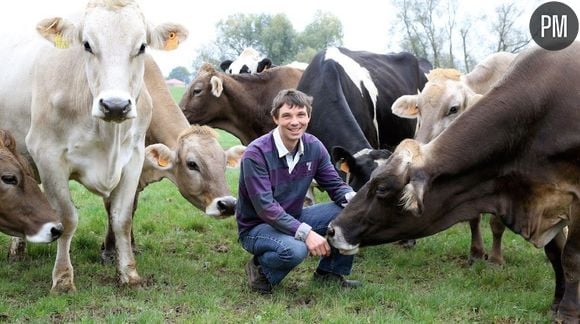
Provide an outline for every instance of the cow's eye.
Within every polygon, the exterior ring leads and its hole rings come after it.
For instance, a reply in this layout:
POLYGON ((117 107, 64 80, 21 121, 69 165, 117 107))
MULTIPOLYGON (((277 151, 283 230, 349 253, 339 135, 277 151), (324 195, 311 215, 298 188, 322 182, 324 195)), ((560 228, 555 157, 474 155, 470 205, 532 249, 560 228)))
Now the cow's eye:
POLYGON ((0 178, 5 184, 12 185, 16 185, 18 184, 18 180, 16 176, 14 175, 4 175, 0 177, 0 178))
POLYGON ((146 49, 146 44, 144 43, 142 44, 141 44, 138 54, 139 55, 144 54, 146 49))
POLYGON ((202 91, 202 89, 198 88, 196 88, 192 90, 194 96, 195 95, 199 95, 202 91))
POLYGON ((455 114, 458 113, 459 109, 459 106, 455 105, 457 106, 454 106, 450 107, 448 114, 449 115, 455 114))
POLYGON ((85 51, 90 52, 88 53, 94 54, 90 45, 88 42, 89 41, 85 41, 83 45, 84 45, 84 47, 85 51))
POLYGON ((198 164, 194 161, 187 161, 187 165, 188 169, 195 171, 199 171, 200 170, 198 164))
POLYGON ((388 189, 386 185, 382 184, 381 184, 377 186, 375 192, 376 195, 385 195, 387 193, 387 189, 388 189))

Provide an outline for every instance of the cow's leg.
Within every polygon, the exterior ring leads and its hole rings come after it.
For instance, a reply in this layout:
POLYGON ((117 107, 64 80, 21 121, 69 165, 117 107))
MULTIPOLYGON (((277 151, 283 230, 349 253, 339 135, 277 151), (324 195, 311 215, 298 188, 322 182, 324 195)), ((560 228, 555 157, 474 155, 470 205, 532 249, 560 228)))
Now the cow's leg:
MULTIPOLYGON (((104 203, 105 207, 108 217, 108 223, 107 232, 105 240, 101 246, 101 261, 105 264, 113 264, 115 260, 116 256, 115 243, 115 237, 112 228, 111 211, 110 213, 111 204, 110 200, 104 198, 104 203)), ((137 250, 135 242, 134 237, 133 229, 131 227, 131 242, 133 253, 136 254, 137 250)), ((134 199, 132 217, 134 217, 137 208, 138 198, 139 192, 137 192, 134 199)))
POLYGON ((135 259, 131 243, 132 223, 133 201, 135 200, 140 173, 144 159, 144 138, 139 147, 135 149, 129 162, 123 169, 122 175, 119 183, 110 196, 110 217, 111 229, 115 238, 115 244, 117 255, 117 269, 120 285, 137 286, 141 284, 141 279, 137 272, 135 259))
POLYGON ((111 205, 110 200, 106 199, 103 199, 108 219, 107 225, 107 232, 105 237, 105 241, 101 244, 101 261, 106 264, 112 264, 115 260, 116 253, 115 248, 115 237, 112 228, 111 205))
MULTIPOLYGON (((573 205, 573 212, 571 216, 571 222, 568 227, 568 234, 562 254, 562 263, 564 282, 564 294, 560 302, 556 319, 565 323, 576 323, 580 322, 580 300, 579 302, 580 279, 580 207, 578 202, 573 205)), ((564 234, 559 235, 564 236, 564 234)))
POLYGON ((26 240, 22 238, 16 237, 12 237, 10 241, 7 259, 8 259, 9 262, 14 262, 18 261, 23 260, 26 254, 26 240))
POLYGON ((471 232, 471 243, 469 260, 469 264, 473 264, 477 260, 481 260, 487 257, 485 253, 481 231, 480 229, 481 215, 476 216, 478 217, 472 219, 469 221, 471 232))
POLYGON ((490 225, 492 233, 492 247, 489 258, 490 262, 495 264, 502 265, 504 262, 501 245, 502 237, 506 227, 503 223, 500 218, 492 214, 490 220, 490 225))
POLYGON ((554 299, 551 308, 554 314, 556 314, 561 300, 564 294, 565 287, 564 282, 564 273, 562 265, 562 253, 565 242, 565 238, 563 233, 559 234, 551 241, 544 247, 545 252, 551 264, 555 274, 555 284, 554 299))
POLYGON ((56 259, 52 274, 52 286, 51 291, 54 293, 64 293, 77 291, 74 282, 74 272, 70 256, 71 241, 78 225, 78 215, 71 196, 68 185, 68 174, 63 173, 58 164, 51 164, 50 159, 39 159, 38 168, 47 197, 51 205, 61 217, 61 221, 64 228, 63 233, 57 242, 57 250, 56 259))

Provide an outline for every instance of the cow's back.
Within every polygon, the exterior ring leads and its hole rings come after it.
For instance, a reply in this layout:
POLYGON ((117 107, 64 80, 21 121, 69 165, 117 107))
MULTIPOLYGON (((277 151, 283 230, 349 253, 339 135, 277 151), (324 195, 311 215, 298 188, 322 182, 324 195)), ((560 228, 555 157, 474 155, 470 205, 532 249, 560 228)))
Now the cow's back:
POLYGON ((314 97, 312 119, 308 131, 320 138, 329 150, 336 145, 344 147, 349 140, 341 140, 335 135, 342 130, 351 141, 350 147, 346 145, 348 150, 354 153, 366 148, 393 148, 402 140, 413 136, 415 128, 415 121, 396 117, 390 110, 392 103, 400 96, 406 94, 416 94, 418 89, 422 89, 427 80, 420 71, 417 59, 409 53, 389 54, 384 55, 369 52, 353 51, 339 47, 338 52, 326 50, 317 54, 307 68, 297 88, 314 97), (349 128, 352 123, 358 126, 358 130, 349 128), (364 144, 364 138, 368 143, 364 144))
POLYGON ((12 35, 0 35, 0 128, 9 130, 16 139, 18 151, 29 159, 29 155, 26 149, 25 142, 25 137, 30 127, 30 118, 31 88, 33 73, 33 63, 36 58, 37 54, 49 49, 51 46, 36 35, 31 34, 27 35, 21 35, 17 38, 12 35))
POLYGON ((339 63, 334 60, 326 60, 326 51, 321 51, 313 59, 304 72, 297 89, 313 97, 312 114, 308 129, 308 132, 318 137, 330 152, 333 146, 344 145, 343 136, 362 140, 352 144, 349 149, 356 151, 369 147, 378 146, 373 125, 371 112, 364 111, 362 107, 370 109, 369 104, 361 95, 357 88, 348 77, 339 63))

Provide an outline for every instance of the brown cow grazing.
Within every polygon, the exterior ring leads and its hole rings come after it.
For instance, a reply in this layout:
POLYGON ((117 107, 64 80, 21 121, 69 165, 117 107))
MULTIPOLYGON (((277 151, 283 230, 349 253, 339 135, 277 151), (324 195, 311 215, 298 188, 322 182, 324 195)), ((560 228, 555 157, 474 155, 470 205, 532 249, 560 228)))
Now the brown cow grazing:
POLYGON ((580 137, 577 126, 580 122, 580 42, 576 42, 561 51, 550 51, 534 48, 520 54, 502 80, 471 109, 463 114, 443 132, 427 145, 407 139, 398 146, 388 163, 378 168, 371 179, 331 224, 328 231, 330 243, 347 255, 356 253, 359 247, 433 235, 461 221, 467 221, 485 212, 494 214, 509 228, 538 247, 543 247, 555 273, 556 287, 552 308, 558 321, 579 323, 580 237, 580 137), (566 226, 570 227, 568 237, 561 230, 566 226))
MULTIPOLYGON (((393 104, 391 108, 394 114, 400 117, 419 120, 414 139, 422 143, 428 143, 445 129, 462 113, 468 109, 483 96, 496 82, 502 78, 516 55, 511 53, 499 52, 491 55, 475 67, 471 73, 464 75, 454 69, 433 69, 427 76, 428 81, 422 91, 415 95, 407 95, 399 97, 393 104)), ((501 240, 505 227, 496 217, 492 216, 490 222, 493 235, 492 249, 489 257, 490 263, 503 264, 503 257, 501 251, 501 240)), ((470 262, 479 259, 486 258, 480 227, 480 217, 470 220, 470 225, 472 236, 470 252, 470 262)))
POLYGON ((62 233, 63 228, 58 216, 39 187, 35 179, 31 168, 28 162, 16 149, 16 142, 10 132, 0 129, 0 231, 8 235, 25 238, 27 241, 39 243, 49 243, 59 238, 62 233))
POLYGON ((273 99, 280 90, 290 88, 296 88, 303 72, 302 70, 283 66, 272 68, 261 73, 232 75, 217 71, 209 64, 204 64, 198 72, 196 78, 192 81, 182 99, 180 105, 188 121, 193 124, 203 124, 222 129, 236 136, 244 145, 248 145, 252 140, 272 130, 275 126, 270 115, 271 106, 273 99))

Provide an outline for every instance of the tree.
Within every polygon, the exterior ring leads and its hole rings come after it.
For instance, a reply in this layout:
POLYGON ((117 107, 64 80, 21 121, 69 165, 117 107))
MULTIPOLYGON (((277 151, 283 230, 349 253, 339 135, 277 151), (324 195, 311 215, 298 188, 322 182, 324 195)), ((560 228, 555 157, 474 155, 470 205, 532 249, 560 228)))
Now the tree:
POLYGON ((208 63, 214 66, 218 66, 226 59, 230 59, 233 57, 230 53, 232 49, 225 48, 223 44, 219 44, 215 42, 210 42, 201 46, 197 52, 198 54, 194 59, 192 63, 192 67, 195 75, 203 63, 208 63))
POLYGON ((342 45, 343 32, 342 28, 342 24, 338 18, 331 13, 318 10, 315 14, 313 22, 307 25, 302 33, 301 32, 298 38, 298 42, 301 48, 311 48, 316 50, 320 50, 329 47, 342 45))
POLYGON ((398 8, 397 16, 400 22, 392 28, 394 32, 403 31, 403 35, 400 44, 401 48, 412 53, 418 57, 424 57, 431 61, 434 67, 446 67, 462 69, 467 73, 474 65, 474 57, 484 57, 490 54, 490 47, 492 52, 502 51, 517 52, 527 46, 531 39, 527 36, 527 29, 520 27, 516 24, 520 19, 522 12, 513 2, 502 4, 495 9, 496 14, 491 23, 478 24, 478 22, 491 20, 484 17, 471 17, 461 12, 460 7, 457 0, 445 0, 446 4, 439 0, 393 0, 395 8, 398 8), (454 45, 459 43, 463 52, 462 65, 455 57, 457 49, 454 45), (477 28, 477 40, 469 41, 470 29, 477 28), (492 46, 484 39, 495 39, 492 46), (457 15, 462 18, 456 19, 457 15))
POLYGON ((169 74, 168 79, 175 79, 180 80, 187 84, 190 82, 191 74, 185 67, 180 66, 178 67, 173 68, 169 74))
POLYGON ((439 0, 394 0, 394 6, 399 9, 397 16, 403 24, 402 30, 406 31, 401 45, 403 49, 412 53, 419 57, 424 57, 431 61, 434 67, 441 67, 441 54, 444 43, 443 35, 444 29, 439 26, 443 20, 440 18, 441 14, 439 6, 439 0))
POLYGON ((230 53, 222 53, 231 57, 236 56, 249 46, 259 51, 265 51, 261 42, 261 36, 264 28, 268 26, 271 20, 271 16, 264 14, 234 14, 223 20, 219 21, 216 26, 217 28, 217 40, 218 48, 228 51, 230 53))
POLYGON ((447 17, 446 30, 446 35, 448 39, 448 55, 447 66, 451 68, 455 68, 455 60, 453 52, 453 47, 454 29, 456 25, 456 20, 457 0, 447 0, 447 10, 448 12, 447 17))
POLYGON ((235 59, 246 47, 252 47, 266 57, 270 58, 274 64, 279 65, 286 64, 292 61, 310 62, 311 58, 320 50, 329 46, 338 46, 342 44, 343 33, 341 21, 335 16, 326 12, 318 11, 315 15, 313 22, 306 26, 304 31, 300 33, 296 32, 291 22, 285 14, 268 15, 264 14, 235 14, 217 23, 217 41, 212 44, 206 44, 199 50, 198 54, 194 59, 192 65, 195 71, 205 62, 217 65, 225 59, 235 59))
POLYGON ((315 13, 313 22, 307 25, 303 31, 298 35, 297 42, 298 49, 295 59, 296 61, 309 62, 316 53, 326 48, 334 46, 342 46, 343 30, 341 21, 336 16, 331 13, 319 10, 315 13))
POLYGON ((269 24, 262 29, 259 41, 263 49, 263 53, 271 59, 276 65, 287 64, 293 60, 297 51, 296 43, 296 33, 288 17, 284 14, 277 14, 269 19, 269 24))
POLYGON ((517 5, 513 2, 508 3, 503 3, 495 9, 497 20, 492 22, 492 31, 497 37, 497 43, 494 49, 497 52, 503 51, 515 53, 520 51, 523 48, 528 45, 532 38, 525 37, 526 33, 516 28, 515 25, 516 20, 522 15, 523 11, 517 7, 517 5))
POLYGON ((221 21, 217 23, 218 47, 226 52, 225 54, 231 58, 236 56, 248 47, 252 47, 264 55, 266 55, 276 64, 281 64, 287 61, 293 57, 296 51, 294 42, 296 33, 291 23, 285 14, 279 14, 272 16, 264 14, 237 14, 228 17, 225 21, 221 21))

